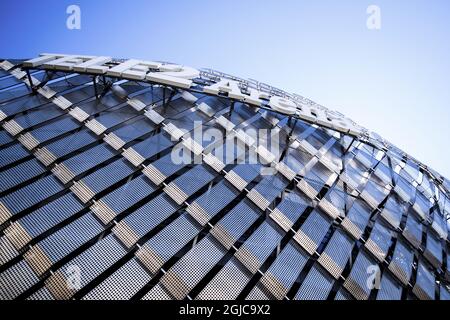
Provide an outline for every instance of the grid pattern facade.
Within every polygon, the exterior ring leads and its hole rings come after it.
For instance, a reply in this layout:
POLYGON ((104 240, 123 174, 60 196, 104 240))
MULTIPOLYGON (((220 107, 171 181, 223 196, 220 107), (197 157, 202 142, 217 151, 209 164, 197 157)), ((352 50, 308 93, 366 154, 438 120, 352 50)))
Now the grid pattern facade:
POLYGON ((383 300, 412 299, 449 299, 450 248, 446 217, 450 212, 448 188, 449 181, 393 146, 385 147, 274 112, 253 107, 233 99, 143 82, 110 77, 94 86, 92 75, 54 72, 51 78, 42 70, 31 70, 31 78, 41 86, 33 93, 25 72, 20 69, 20 61, 3 61, 0 77, 0 299, 246 299, 251 300, 274 299, 374 299, 383 300), (281 135, 279 152, 269 154, 260 148, 258 139, 246 133, 248 128, 275 130, 281 135), (200 124, 224 132, 222 141, 197 142, 188 137, 200 124), (218 149, 237 141, 234 159, 258 154, 254 162, 227 162, 218 149), (171 153, 176 148, 193 151, 182 164, 173 163, 171 153), (376 271, 379 283, 371 286, 372 269, 376 271))

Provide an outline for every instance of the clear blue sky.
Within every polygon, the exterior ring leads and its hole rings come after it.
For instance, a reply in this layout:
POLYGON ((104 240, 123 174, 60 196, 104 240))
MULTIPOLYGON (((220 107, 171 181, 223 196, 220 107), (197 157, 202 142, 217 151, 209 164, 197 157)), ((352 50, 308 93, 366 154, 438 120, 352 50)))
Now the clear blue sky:
POLYGON ((450 1, 400 0, 287 1, 247 0, 125 1, 3 0, 0 15, 2 41, 0 57, 32 57, 42 52, 74 53, 172 61, 196 67, 210 67, 240 76, 253 78, 305 96, 332 109, 338 110, 362 125, 378 133, 407 152, 450 178, 450 153, 448 145, 450 134, 450 80, 450 1), (66 25, 66 7, 75 3, 81 7, 81 30, 67 30, 66 25), (381 8, 381 30, 370 30, 366 28, 367 8, 371 3, 381 8))

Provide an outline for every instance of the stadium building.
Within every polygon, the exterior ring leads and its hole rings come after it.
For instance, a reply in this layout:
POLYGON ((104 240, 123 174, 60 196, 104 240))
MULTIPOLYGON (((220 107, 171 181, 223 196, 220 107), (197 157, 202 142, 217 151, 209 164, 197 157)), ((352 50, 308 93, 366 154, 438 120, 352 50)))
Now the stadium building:
POLYGON ((448 300, 450 296, 450 249, 447 220, 450 214, 450 181, 371 131, 358 125, 338 112, 330 110, 308 99, 253 80, 247 80, 209 69, 200 70, 167 62, 117 59, 105 57, 53 54, 43 54, 32 60, 1 60, 0 70, 0 299, 58 300, 143 299, 357 300, 448 300))

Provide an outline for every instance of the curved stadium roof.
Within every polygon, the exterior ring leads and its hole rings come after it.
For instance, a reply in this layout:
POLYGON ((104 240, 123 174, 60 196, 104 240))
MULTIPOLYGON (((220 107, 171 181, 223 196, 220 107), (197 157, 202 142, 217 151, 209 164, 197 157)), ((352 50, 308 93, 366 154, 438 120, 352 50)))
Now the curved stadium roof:
POLYGON ((300 96, 254 81, 246 80, 208 69, 199 70, 167 63, 85 56, 44 54, 30 61, 4 60, 0 65, 0 299, 393 299, 449 299, 450 253, 447 220, 450 210, 448 180, 380 137, 343 116, 300 96))

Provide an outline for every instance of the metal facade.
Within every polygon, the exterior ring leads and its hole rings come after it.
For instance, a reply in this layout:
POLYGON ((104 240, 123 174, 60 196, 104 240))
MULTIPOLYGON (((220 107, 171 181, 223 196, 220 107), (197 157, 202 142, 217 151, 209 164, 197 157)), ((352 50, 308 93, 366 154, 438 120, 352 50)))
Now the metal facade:
MULTIPOLYGON (((35 86, 32 91, 22 61, 2 62, 0 84, 0 299, 300 299, 449 299, 450 249, 446 218, 450 212, 448 180, 393 146, 332 130, 263 108, 258 108, 223 95, 218 96, 144 81, 132 81, 108 76, 101 80, 91 74, 33 69, 29 71, 35 86), (262 148, 260 140, 248 133, 248 129, 271 129, 281 137, 279 152, 262 148), (200 125, 223 132, 222 141, 194 141, 189 135, 200 125), (192 152, 183 154, 183 163, 175 163, 171 157, 176 148, 192 152), (218 150, 233 144, 232 162, 218 150)), ((201 86, 206 77, 193 80, 201 86)))

